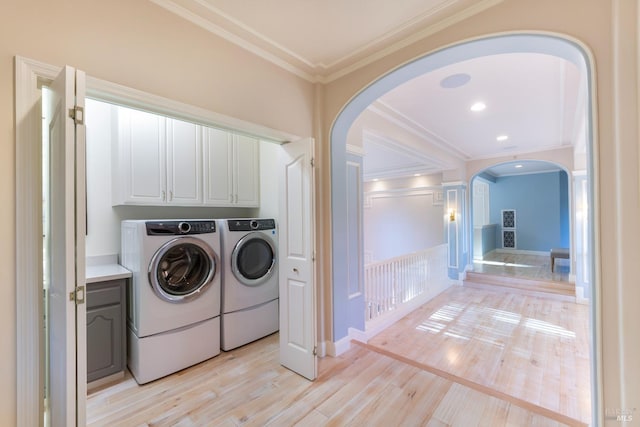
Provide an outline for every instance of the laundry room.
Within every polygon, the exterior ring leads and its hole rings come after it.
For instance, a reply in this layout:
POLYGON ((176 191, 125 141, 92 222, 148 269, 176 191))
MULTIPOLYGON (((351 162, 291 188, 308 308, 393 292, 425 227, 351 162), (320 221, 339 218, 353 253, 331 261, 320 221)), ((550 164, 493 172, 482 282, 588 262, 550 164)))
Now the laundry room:
POLYGON ((139 384, 150 382, 278 331, 278 275, 277 254, 279 214, 278 170, 280 149, 279 144, 232 130, 203 125, 93 99, 86 99, 86 168, 87 364, 89 390, 118 382, 128 376, 127 367, 139 384), (169 351, 181 347, 187 349, 181 352, 169 351))

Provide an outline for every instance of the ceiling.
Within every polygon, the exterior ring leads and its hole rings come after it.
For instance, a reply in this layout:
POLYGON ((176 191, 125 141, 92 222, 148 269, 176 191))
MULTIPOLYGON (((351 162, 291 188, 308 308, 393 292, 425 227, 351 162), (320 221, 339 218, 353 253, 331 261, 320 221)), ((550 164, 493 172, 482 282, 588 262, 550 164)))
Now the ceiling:
POLYGON ((375 59, 431 34, 440 29, 499 3, 504 0, 267 0, 150 0, 160 6, 226 39, 311 81, 327 82, 347 72, 365 65, 375 59))
MULTIPOLYGON (((369 111, 416 135, 421 142, 421 147, 407 147, 402 137, 392 132, 365 132, 362 144, 366 155, 364 169, 366 178, 440 172, 453 166, 451 158, 465 161, 526 153, 572 146, 584 115, 584 89, 580 72, 572 63, 554 56, 537 53, 510 53, 481 57, 456 63, 425 74, 395 88, 373 103, 369 111), (484 111, 470 111, 471 104, 480 101, 486 105, 484 111), (496 140, 506 134, 507 140, 496 140)), ((150 0, 158 5, 312 82, 328 82, 452 24, 495 5, 504 0, 331 0, 150 0)))

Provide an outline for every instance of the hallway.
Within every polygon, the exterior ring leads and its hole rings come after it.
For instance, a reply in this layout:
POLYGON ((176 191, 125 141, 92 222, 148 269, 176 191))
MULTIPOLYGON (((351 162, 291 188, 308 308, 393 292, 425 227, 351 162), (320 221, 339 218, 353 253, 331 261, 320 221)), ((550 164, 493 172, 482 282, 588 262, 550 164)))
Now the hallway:
POLYGON ((371 339, 366 346, 398 360, 411 361, 416 366, 492 396, 504 399, 541 415, 572 425, 588 424, 591 417, 589 336, 588 306, 573 303, 504 292, 487 291, 462 287, 452 287, 371 339))

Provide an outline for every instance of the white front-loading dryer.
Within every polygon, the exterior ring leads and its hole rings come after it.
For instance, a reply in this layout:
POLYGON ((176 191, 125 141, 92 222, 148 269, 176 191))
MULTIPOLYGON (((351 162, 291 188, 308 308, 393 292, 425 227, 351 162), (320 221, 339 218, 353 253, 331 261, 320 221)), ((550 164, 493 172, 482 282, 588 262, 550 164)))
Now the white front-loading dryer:
POLYGON ((128 294, 128 361, 129 367, 137 381, 142 384, 185 368, 219 354, 220 350, 220 289, 221 283, 220 260, 220 233, 215 220, 128 220, 122 222, 121 264, 132 271, 132 282, 128 294))
POLYGON ((221 345, 223 350, 230 350, 278 331, 279 327, 279 284, 278 279, 277 228, 275 219, 229 219, 219 221, 222 238, 223 278, 222 288, 221 345))

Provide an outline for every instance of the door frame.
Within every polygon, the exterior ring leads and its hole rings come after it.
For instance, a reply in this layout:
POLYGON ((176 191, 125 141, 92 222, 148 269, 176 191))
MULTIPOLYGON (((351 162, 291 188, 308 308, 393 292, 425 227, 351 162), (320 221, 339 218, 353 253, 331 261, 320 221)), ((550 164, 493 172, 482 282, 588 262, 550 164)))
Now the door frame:
MULTIPOLYGON (((16 256, 16 394, 17 426, 37 426, 43 424, 44 376, 45 359, 42 284, 42 136, 41 87, 48 85, 63 68, 16 55, 14 59, 15 80, 16 200, 15 252, 16 256)), ((285 142, 299 140, 299 136, 176 101, 86 75, 86 96, 177 118, 234 130, 263 140, 281 144, 285 142)))
MULTIPOLYGON (((591 49, 582 41, 566 34, 547 31, 525 30, 486 34, 457 41, 420 55, 385 71, 354 94, 343 106, 333 120, 329 133, 331 176, 331 226, 332 306, 333 341, 340 346, 341 351, 347 349, 353 330, 349 321, 347 299, 343 285, 346 281, 347 264, 352 253, 346 251, 344 227, 346 215, 344 185, 347 133, 360 113, 375 100, 400 84, 425 73, 451 63, 496 53, 537 51, 557 56, 571 61, 584 63, 586 68, 588 117, 587 122, 589 190, 590 199, 589 214, 592 219, 589 240, 592 262, 590 274, 593 280, 589 296, 591 302, 589 313, 591 325, 590 336, 593 420, 601 420, 603 400, 602 323, 602 310, 600 238, 600 192, 599 185, 600 173, 598 152, 599 148, 598 131, 596 62, 591 49)), ((468 245, 469 239, 462 241, 468 245)))

